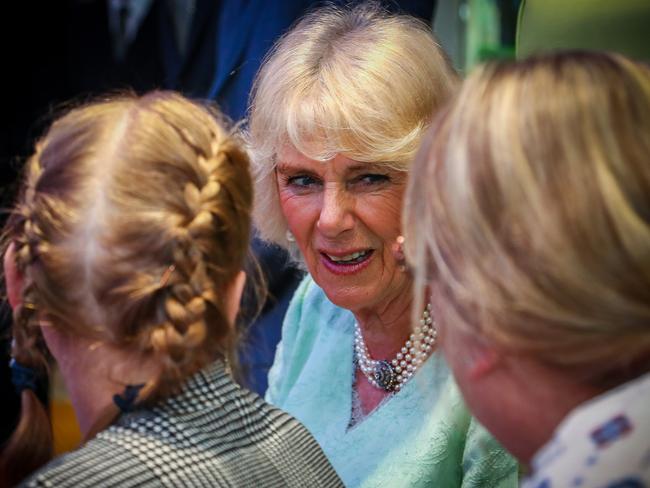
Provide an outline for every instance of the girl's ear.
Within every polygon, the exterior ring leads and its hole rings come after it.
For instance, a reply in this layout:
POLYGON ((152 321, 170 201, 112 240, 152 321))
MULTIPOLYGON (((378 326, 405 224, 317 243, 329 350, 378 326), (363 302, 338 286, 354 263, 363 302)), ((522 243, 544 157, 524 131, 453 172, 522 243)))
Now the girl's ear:
POLYGON ((246 281, 246 274, 241 270, 235 277, 227 289, 226 306, 226 312, 230 324, 234 325, 238 312, 239 312, 241 299, 246 281))
POLYGON ((4 255, 3 265, 8 299, 11 308, 14 309, 20 305, 21 301, 21 297, 24 280, 23 274, 18 269, 15 258, 15 243, 11 241, 4 255))

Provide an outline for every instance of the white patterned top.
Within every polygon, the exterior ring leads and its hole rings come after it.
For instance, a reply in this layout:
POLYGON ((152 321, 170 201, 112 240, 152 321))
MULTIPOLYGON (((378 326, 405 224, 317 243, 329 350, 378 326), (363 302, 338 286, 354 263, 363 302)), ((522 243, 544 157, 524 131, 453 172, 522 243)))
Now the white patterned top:
POLYGON ((650 372, 578 407, 560 424, 551 440, 533 458, 533 475, 524 483, 523 488, 557 488, 562 487, 597 488, 650 488, 650 372))

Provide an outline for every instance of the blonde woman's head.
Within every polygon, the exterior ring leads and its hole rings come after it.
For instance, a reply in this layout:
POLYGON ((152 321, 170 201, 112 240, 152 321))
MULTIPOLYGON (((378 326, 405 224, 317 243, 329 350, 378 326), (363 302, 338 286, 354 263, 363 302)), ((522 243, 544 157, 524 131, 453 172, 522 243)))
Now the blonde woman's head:
POLYGON ((274 171, 279 153, 286 147, 294 148, 311 159, 327 161, 340 154, 357 161, 389 165, 404 170, 408 168, 432 113, 450 97, 456 85, 457 77, 427 25, 411 17, 387 14, 375 4, 368 4, 353 8, 328 7, 314 12, 303 19, 278 42, 263 64, 255 83, 250 112, 250 140, 256 184, 256 223, 263 237, 286 247, 292 247, 286 239, 287 225, 280 208, 274 171))
POLYGON ((456 319, 448 327, 462 327, 489 339, 503 349, 533 357, 592 385, 613 385, 650 369, 650 132, 650 69, 620 56, 600 53, 575 52, 543 56, 518 63, 489 64, 474 71, 455 100, 436 120, 415 162, 408 192, 404 219, 408 244, 407 254, 415 266, 417 287, 433 282, 456 319))

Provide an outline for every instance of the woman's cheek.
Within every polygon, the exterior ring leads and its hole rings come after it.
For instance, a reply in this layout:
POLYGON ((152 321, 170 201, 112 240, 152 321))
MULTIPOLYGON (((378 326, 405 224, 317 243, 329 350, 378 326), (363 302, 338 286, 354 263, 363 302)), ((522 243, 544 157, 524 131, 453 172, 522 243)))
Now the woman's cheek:
POLYGON ((294 216, 295 212, 299 207, 299 198, 292 192, 285 190, 280 192, 279 196, 280 198, 280 206, 285 217, 289 222, 294 216))
POLYGON ((315 197, 308 195, 297 195, 293 194, 285 195, 280 194, 280 201, 282 210, 288 225, 296 238, 300 239, 305 232, 312 228, 318 218, 318 211, 315 202, 315 197))

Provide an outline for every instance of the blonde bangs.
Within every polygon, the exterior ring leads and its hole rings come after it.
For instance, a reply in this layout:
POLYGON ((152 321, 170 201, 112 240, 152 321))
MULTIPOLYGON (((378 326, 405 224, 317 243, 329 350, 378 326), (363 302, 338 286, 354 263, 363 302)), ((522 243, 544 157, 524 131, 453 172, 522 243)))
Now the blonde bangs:
POLYGON ((415 154, 422 132, 427 127, 424 120, 409 127, 397 120, 396 114, 389 113, 381 107, 374 109, 378 105, 368 96, 353 87, 334 95, 331 90, 319 87, 313 89, 311 94, 304 97, 298 96, 288 103, 283 137, 278 140, 279 146, 289 144, 308 157, 320 161, 328 161, 340 153, 356 161, 390 164, 400 169, 406 169, 415 154))

